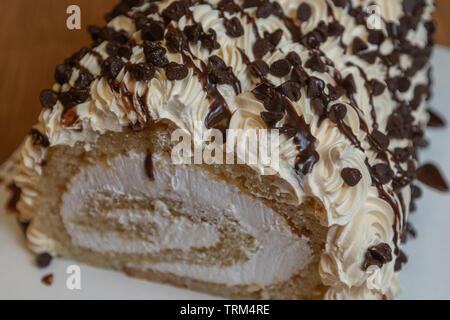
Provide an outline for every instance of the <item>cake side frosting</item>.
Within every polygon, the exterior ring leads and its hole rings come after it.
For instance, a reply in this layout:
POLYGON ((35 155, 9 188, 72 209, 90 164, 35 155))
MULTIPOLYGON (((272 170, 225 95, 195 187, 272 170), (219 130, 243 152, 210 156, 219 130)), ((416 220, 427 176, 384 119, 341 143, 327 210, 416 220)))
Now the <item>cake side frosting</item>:
MULTIPOLYGON (((322 203, 328 215, 320 220, 331 229, 319 269, 323 282, 330 287, 327 297, 393 297, 397 290, 396 275, 404 258, 400 242, 405 235, 410 204, 417 195, 417 186, 410 186, 416 175, 417 149, 424 144, 423 135, 428 120, 427 101, 429 97, 430 67, 428 61, 431 53, 433 25, 431 21, 432 1, 425 0, 365 1, 330 0, 240 1, 124 1, 109 15, 107 28, 89 27, 94 43, 92 47, 83 49, 57 67, 55 74, 57 85, 41 93, 41 102, 44 108, 38 124, 27 139, 22 150, 22 170, 15 180, 22 193, 17 208, 24 220, 32 219, 33 198, 37 196, 33 189, 33 177, 40 174, 46 147, 83 141, 88 149, 94 132, 122 131, 125 127, 140 130, 152 121, 167 119, 194 135, 198 122, 206 129, 276 128, 281 131, 279 176, 290 186, 281 192, 290 193, 297 204, 307 197, 315 197, 322 203), (371 29, 369 7, 374 4, 381 14, 378 29, 371 29)), ((263 168, 251 165, 261 173, 263 168)))

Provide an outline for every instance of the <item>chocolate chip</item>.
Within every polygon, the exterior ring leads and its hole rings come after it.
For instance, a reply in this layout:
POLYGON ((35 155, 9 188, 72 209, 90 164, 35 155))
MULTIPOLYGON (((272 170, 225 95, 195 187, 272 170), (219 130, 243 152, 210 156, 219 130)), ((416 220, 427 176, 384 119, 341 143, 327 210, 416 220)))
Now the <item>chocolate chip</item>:
POLYGON ((290 100, 296 102, 301 99, 301 86, 298 82, 292 81, 287 81, 278 87, 278 90, 285 96, 290 100))
POLYGON ((262 0, 244 0, 243 4, 243 8, 245 9, 253 7, 257 7, 261 4, 262 0))
POLYGON ((397 272, 401 270, 404 264, 408 262, 408 258, 405 253, 401 250, 395 261, 394 270, 396 272, 397 272))
POLYGON ((296 52, 292 51, 291 52, 290 51, 286 57, 289 62, 293 67, 297 66, 301 66, 302 65, 302 61, 300 57, 296 52))
POLYGON ((153 41, 159 41, 163 39, 164 37, 165 31, 165 27, 163 23, 158 21, 150 21, 147 26, 143 27, 142 31, 141 32, 141 36, 144 41, 146 40, 153 41))
POLYGON ((348 95, 352 95, 352 94, 356 93, 356 84, 354 80, 354 78, 352 74, 350 74, 346 76, 346 77, 342 82, 341 84, 344 89, 345 89, 348 95))
POLYGON ((130 38, 129 34, 124 30, 122 30, 114 32, 112 36, 112 40, 116 41, 122 44, 127 43, 130 38))
POLYGON ((118 58, 110 57, 104 61, 102 65, 102 76, 106 77, 107 79, 112 80, 116 78, 124 66, 125 64, 122 59, 118 58))
POLYGON ((200 36, 200 40, 202 44, 202 46, 206 48, 211 51, 216 50, 220 48, 220 44, 217 41, 217 35, 214 29, 209 29, 207 33, 202 33, 200 36))
POLYGON ((394 175, 394 172, 393 172, 388 164, 381 163, 374 165, 371 169, 372 177, 376 180, 374 181, 380 184, 385 184, 389 183, 392 179, 394 175))
POLYGON ((270 73, 275 76, 280 78, 285 76, 289 74, 291 67, 289 62, 285 59, 280 59, 282 60, 275 61, 270 67, 270 73))
POLYGON ((310 77, 308 81, 308 85, 307 94, 308 98, 319 97, 321 97, 325 87, 325 82, 322 80, 318 78, 314 77, 310 77))
POLYGON ((277 29, 272 33, 265 32, 265 39, 266 39, 271 43, 273 47, 277 47, 282 38, 283 32, 281 29, 277 29))
POLYGON ((313 54, 313 56, 305 63, 305 67, 306 67, 314 71, 320 72, 322 73, 327 71, 327 67, 326 66, 322 61, 319 55, 317 54, 313 54))
POLYGON ((66 110, 76 105, 83 103, 89 99, 90 93, 90 89, 88 88, 72 88, 68 91, 60 93, 59 98, 59 99, 65 108, 66 110))
POLYGON ((176 63, 175 62, 171 62, 167 65, 166 69, 166 73, 167 79, 172 81, 185 79, 188 75, 189 71, 187 67, 185 65, 176 63))
POLYGON ((307 3, 302 3, 299 7, 297 11, 297 16, 300 20, 304 22, 309 20, 311 16, 312 13, 311 8, 307 3))
POLYGON ((39 254, 36 258, 36 262, 38 267, 41 268, 45 268, 49 266, 52 260, 52 256, 50 254, 46 253, 41 253, 43 254, 39 254))
POLYGON ((338 123, 344 119, 347 113, 347 107, 343 104, 339 103, 332 106, 329 112, 329 118, 332 122, 337 124, 338 123))
POLYGON ((345 8, 347 6, 348 2, 348 0, 332 0, 335 6, 338 7, 345 8))
POLYGON ((332 21, 328 26, 328 35, 331 36, 341 36, 345 29, 338 21, 332 21))
POLYGON ((306 85, 307 81, 309 80, 309 76, 301 66, 295 66, 291 74, 291 80, 294 81, 299 82, 302 86, 306 85))
POLYGON ((218 9, 224 11, 231 13, 231 14, 236 13, 240 11, 240 7, 232 0, 221 0, 218 4, 218 9))
POLYGON ((148 63, 141 63, 137 64, 132 64, 127 67, 127 69, 135 80, 139 81, 147 81, 151 80, 154 76, 155 75, 155 71, 154 66, 148 63))
POLYGON ((177 29, 171 28, 167 33, 165 38, 166 40, 166 45, 169 51, 173 53, 181 52, 182 51, 187 48, 187 39, 183 32, 177 29))
POLYGON ((166 67, 169 62, 166 56, 166 49, 162 47, 158 44, 153 42, 147 41, 145 42, 144 43, 144 53, 147 61, 155 66, 160 67, 166 67))
POLYGON ((72 67, 68 65, 62 64, 57 66, 55 72, 54 77, 57 83, 61 84, 61 85, 66 83, 69 82, 70 79, 72 74, 72 67))
POLYGON ((262 83, 252 90, 252 92, 258 100, 264 100, 268 97, 269 93, 273 90, 273 86, 266 83, 262 83))
POLYGON ((80 88, 82 88, 89 87, 92 82, 94 81, 95 77, 87 70, 80 70, 78 78, 75 83, 75 87, 80 88))
POLYGON ((234 74, 232 68, 227 66, 223 60, 219 56, 214 55, 210 57, 209 56, 208 61, 207 70, 209 81, 215 84, 226 84, 233 85, 235 88, 239 86, 239 81, 234 74))
POLYGON ((106 46, 106 52, 107 52, 109 56, 116 57, 118 54, 118 52, 120 44, 118 42, 114 41, 109 41, 107 45, 106 46))
POLYGON ((230 20, 225 20, 224 25, 225 26, 227 35, 234 38, 241 37, 243 34, 244 36, 244 30, 240 21, 237 17, 234 17, 230 20))
POLYGON ((41 281, 42 283, 47 286, 51 286, 53 283, 54 279, 54 275, 53 274, 49 274, 45 276, 41 279, 41 281))
POLYGON ((70 57, 64 61, 64 64, 74 67, 78 66, 79 63, 86 54, 89 53, 89 49, 85 47, 83 47, 83 48, 76 52, 70 57))
POLYGON ((257 18, 265 18, 269 17, 272 13, 273 9, 271 2, 267 0, 264 0, 260 5, 259 3, 256 13, 257 18))
POLYGON ((128 60, 131 58, 133 52, 133 48, 131 43, 125 43, 127 44, 122 44, 118 49, 118 56, 121 57, 122 57, 128 60))
POLYGON ((374 96, 377 96, 382 95, 386 87, 384 84, 375 79, 373 79, 368 82, 368 85, 370 89, 371 94, 374 96))
POLYGON ((326 108, 326 107, 322 99, 318 97, 311 99, 311 104, 314 110, 318 115, 322 115, 324 112, 326 108))
POLYGON ((260 38, 261 39, 256 40, 256 41, 253 48, 253 52, 256 58, 259 59, 260 59, 266 55, 273 47, 271 43, 268 40, 260 38))
POLYGON ((412 155, 415 149, 408 147, 404 148, 395 148, 394 151, 394 159, 399 162, 406 162, 412 155))
POLYGON ((363 270, 367 270, 370 266, 375 265, 379 267, 380 268, 385 264, 392 261, 393 257, 392 256, 392 250, 390 246, 386 243, 380 243, 380 244, 373 246, 369 248, 368 249, 365 256, 365 260, 363 266, 363 270))
POLYGON ((341 173, 341 176, 345 182, 348 186, 353 187, 357 185, 360 181, 362 178, 362 176, 361 171, 355 168, 344 168, 341 173))
POLYGON ((398 78, 390 78, 386 80, 386 81, 388 88, 391 92, 395 92, 398 88, 398 78))
POLYGON ((344 95, 346 90, 339 86, 335 87, 333 85, 329 84, 327 84, 328 92, 329 90, 328 96, 329 102, 334 101, 338 99, 344 95))
POLYGON ((200 40, 200 37, 203 31, 201 25, 200 25, 196 23, 190 26, 186 26, 183 31, 189 41, 196 43, 200 40))
POLYGON ((376 45, 381 45, 385 39, 385 37, 384 33, 380 30, 368 30, 369 34, 368 39, 369 43, 376 45))
POLYGON ((87 30, 90 35, 92 40, 95 41, 99 40, 100 37, 100 33, 102 29, 101 27, 93 25, 89 25, 88 27, 87 25, 87 30))
POLYGON ((50 109, 51 108, 57 103, 58 98, 58 94, 52 90, 48 89, 44 89, 46 90, 41 91, 40 96, 40 102, 42 106, 42 107, 50 109))
POLYGON ((387 136, 375 128, 372 133, 369 136, 369 141, 372 146, 376 151, 381 152, 385 151, 388 149, 390 141, 389 140, 388 136, 387 136))
POLYGON ((353 42, 353 54, 357 54, 363 51, 368 49, 368 47, 366 43, 361 39, 359 37, 355 37, 354 41, 353 42))
POLYGON ((249 69, 250 72, 253 76, 258 77, 265 77, 269 72, 269 66, 262 60, 256 60, 250 64, 249 69))
POLYGON ((280 92, 272 90, 269 90, 268 94, 264 101, 264 106, 268 111, 277 112, 282 111, 285 103, 285 101, 283 97, 280 92))
POLYGON ((407 91, 410 87, 411 83, 409 79, 405 77, 399 77, 397 80, 397 82, 398 90, 403 93, 407 91))
POLYGON ((182 1, 178 1, 171 3, 167 8, 163 10, 162 15, 165 20, 170 21, 178 21, 189 12, 189 10, 185 3, 182 1))

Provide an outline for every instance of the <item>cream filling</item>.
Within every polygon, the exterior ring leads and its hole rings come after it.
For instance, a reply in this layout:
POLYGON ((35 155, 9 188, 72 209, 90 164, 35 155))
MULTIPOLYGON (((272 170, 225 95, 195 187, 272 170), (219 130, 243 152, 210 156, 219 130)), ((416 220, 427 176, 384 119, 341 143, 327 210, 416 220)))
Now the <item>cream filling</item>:
POLYGON ((147 178, 144 167, 145 154, 127 154, 108 159, 107 163, 83 166, 71 180, 63 197, 61 213, 65 227, 75 244, 85 248, 104 253, 154 254, 164 250, 180 250, 184 251, 213 249, 226 237, 242 236, 250 240, 243 243, 236 242, 236 249, 240 252, 239 258, 222 266, 220 262, 196 264, 192 261, 177 261, 154 263, 147 260, 127 266, 144 270, 149 269, 216 283, 259 285, 263 286, 286 280, 299 273, 312 261, 312 253, 308 238, 294 234, 284 218, 265 205, 222 181, 208 179, 199 171, 187 166, 171 166, 154 154, 154 182, 147 178))

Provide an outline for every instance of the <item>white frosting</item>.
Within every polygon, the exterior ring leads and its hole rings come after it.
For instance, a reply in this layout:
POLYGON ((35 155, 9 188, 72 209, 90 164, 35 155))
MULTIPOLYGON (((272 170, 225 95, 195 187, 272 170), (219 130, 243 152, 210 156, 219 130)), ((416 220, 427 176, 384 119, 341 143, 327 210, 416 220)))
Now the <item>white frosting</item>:
POLYGON ((285 281, 305 268, 312 259, 312 251, 308 244, 309 238, 296 236, 283 218, 259 201, 222 182, 205 178, 201 172, 182 166, 171 167, 154 157, 156 167, 154 171, 155 181, 145 180, 144 154, 132 154, 108 159, 108 166, 100 164, 82 167, 69 183, 67 192, 62 197, 63 202, 61 213, 65 227, 75 244, 98 252, 113 253, 158 253, 159 251, 179 249, 188 252, 194 248, 214 248, 222 238, 227 236, 222 229, 229 224, 237 232, 253 239, 252 246, 240 248, 247 259, 224 266, 217 264, 188 264, 184 261, 153 264, 149 263, 129 266, 141 269, 151 269, 202 280, 233 285, 246 284, 265 286, 281 281, 285 281), (79 220, 91 215, 95 218, 102 218, 100 224, 113 222, 115 226, 104 230, 100 228, 86 228, 79 220), (119 199, 134 201, 149 201, 153 207, 148 209, 134 206, 113 208, 119 199), (87 200, 88 196, 102 201, 100 207, 113 207, 104 213, 87 200), (125 234, 124 230, 133 231, 125 234), (179 202, 179 206, 172 205, 179 202))
MULTIPOLYGON (((394 247, 392 236, 393 208, 377 196, 365 163, 366 158, 370 165, 377 163, 376 153, 370 150, 365 131, 361 129, 360 117, 370 128, 373 123, 369 96, 360 71, 349 63, 359 66, 369 78, 383 81, 386 75, 386 68, 379 60, 372 65, 350 53, 355 36, 367 41, 368 33, 365 27, 357 24, 345 9, 335 7, 331 0, 279 0, 286 15, 295 19, 298 5, 305 1, 312 7, 312 17, 300 25, 303 33, 313 30, 321 20, 331 21, 327 11, 327 3, 333 10, 336 19, 346 28, 341 41, 349 47, 347 53, 339 44, 339 39, 331 37, 319 48, 334 65, 327 73, 308 72, 334 86, 333 72, 337 70, 343 77, 352 73, 357 87, 354 99, 360 110, 355 112, 346 96, 335 102, 345 104, 348 111, 344 121, 362 143, 363 151, 353 147, 345 136, 328 120, 319 122, 303 89, 301 99, 293 105, 298 114, 303 116, 317 141, 316 148, 321 158, 310 175, 302 176, 295 172, 295 159, 298 153, 292 139, 283 139, 280 143, 280 163, 279 178, 286 183, 283 190, 299 203, 306 197, 316 197, 324 206, 328 215, 321 218, 324 225, 331 227, 320 270, 323 281, 331 287, 328 297, 361 296, 387 292, 395 279, 391 263, 378 270, 362 271, 361 267, 367 247, 381 240, 394 247), (347 187, 340 176, 343 168, 348 166, 359 169, 364 178, 356 187, 347 187)), ((116 80, 124 84, 133 95, 134 108, 129 108, 120 93, 114 92, 105 78, 99 78, 91 84, 91 100, 77 107, 79 121, 72 127, 63 127, 61 103, 41 113, 39 129, 49 137, 51 145, 73 145, 78 141, 85 141, 87 150, 92 143, 93 131, 101 133, 109 131, 119 132, 126 126, 149 121, 147 111, 154 120, 167 119, 193 134, 196 122, 204 123, 210 104, 199 80, 190 69, 188 77, 180 81, 168 81, 163 69, 158 68, 155 77, 151 82, 136 82, 125 70, 121 71, 116 80), (149 110, 142 110, 138 101, 143 95, 149 110)), ((238 13, 232 15, 225 13, 226 17, 238 16, 243 26, 244 36, 237 38, 228 38, 219 12, 208 5, 195 5, 191 10, 195 19, 206 30, 215 29, 221 48, 212 53, 221 57, 239 79, 243 93, 237 97, 230 86, 222 85, 218 87, 232 113, 230 128, 265 128, 260 114, 265 108, 249 92, 256 85, 256 79, 251 77, 237 47, 241 49, 254 61, 253 46, 256 40, 252 24, 238 13)), ((24 192, 19 207, 25 217, 31 218, 34 193, 32 179, 41 172, 40 164, 45 158, 45 150, 33 145, 29 137, 24 145, 22 171, 16 180, 24 192)), ((282 29, 283 37, 275 52, 264 57, 267 64, 282 58, 290 51, 296 51, 305 63, 311 53, 303 45, 294 42, 283 21, 273 15, 265 19, 257 19, 256 24, 260 32, 282 29)), ((373 102, 380 131, 385 132, 388 118, 397 105, 387 90, 382 95, 375 97, 373 102)), ((407 38, 423 48, 427 42, 424 21, 429 20, 433 7, 432 0, 427 0, 427 7, 416 31, 410 31, 407 38)), ((402 13, 401 0, 377 1, 382 17, 387 21, 397 21, 402 13)), ((123 29, 132 34, 139 45, 143 40, 130 19, 121 16, 110 21, 109 26, 117 30, 123 29)), ((408 102, 414 96, 414 86, 427 83, 428 64, 412 78, 412 84, 408 91, 398 95, 399 100, 408 102)), ((206 62, 211 53, 199 44, 190 44, 190 50, 198 59, 193 62, 200 68, 200 61, 206 62)), ((100 75, 100 67, 94 55, 88 53, 80 63, 95 75, 100 75)), ((428 119, 425 100, 413 114, 416 123, 423 127, 428 119)), ((136 64, 145 60, 141 47, 136 47, 130 60, 136 64)), ((395 48, 388 38, 379 48, 385 56, 395 48)), ((197 271, 172 264, 173 273, 188 272, 194 277, 197 271)), ((390 148, 410 146, 410 141, 392 139, 390 148)), ((173 26, 181 28, 192 23, 188 17, 183 17, 173 26)), ((107 55, 105 42, 94 49, 105 59, 107 55)), ((285 82, 288 78, 276 78, 269 74, 268 78, 275 86, 285 82)), ((373 0, 352 0, 353 5, 367 7, 373 0)), ((171 61, 182 62, 181 54, 168 54, 171 61)), ((409 186, 403 189, 404 203, 409 204, 409 186)), ((161 10, 169 5, 173 0, 157 2, 161 10)), ((392 67, 390 77, 400 74, 401 69, 392 67)), ((68 90, 68 84, 63 86, 55 85, 54 90, 68 90)), ((400 65, 407 66, 410 61, 402 56, 400 65)), ((133 11, 144 11, 149 5, 145 4, 140 8, 134 8, 133 11)), ((255 17, 255 7, 245 11, 255 17)), ((137 244, 133 244, 134 251, 144 250, 137 244)), ((160 16, 153 14, 152 18, 160 20, 160 16)), ((189 226, 180 220, 179 225, 189 226)), ((383 23, 382 28, 386 34, 386 27, 383 23)), ((254 166, 260 173, 262 168, 254 166)))

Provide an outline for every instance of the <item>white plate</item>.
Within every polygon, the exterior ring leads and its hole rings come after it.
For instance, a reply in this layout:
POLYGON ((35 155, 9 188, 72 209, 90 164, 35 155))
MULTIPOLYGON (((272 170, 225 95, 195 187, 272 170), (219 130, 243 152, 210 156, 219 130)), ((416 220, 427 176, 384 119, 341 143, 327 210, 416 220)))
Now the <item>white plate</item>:
MULTIPOLYGON (((81 290, 69 290, 66 286, 67 275, 66 270, 68 266, 76 263, 59 259, 54 260, 48 269, 40 270, 34 266, 33 256, 25 248, 24 238, 16 221, 0 211, 0 299, 213 299, 211 296, 126 277, 123 273, 81 265, 81 290), (40 284, 40 278, 49 273, 54 273, 54 283, 50 288, 40 284)), ((417 240, 409 242, 405 249, 409 257, 409 262, 401 273, 400 279, 404 290, 400 297, 402 299, 450 299, 450 206, 450 197, 424 188, 424 197, 418 204, 418 211, 410 218, 418 230, 419 236, 417 240)), ((434 99, 431 105, 450 120, 450 91, 448 85, 450 81, 450 50, 438 47, 433 58, 436 82, 434 99)), ((450 177, 450 129, 441 130, 430 130, 428 135, 432 145, 422 153, 422 160, 431 160, 439 163, 447 177, 450 177)))

